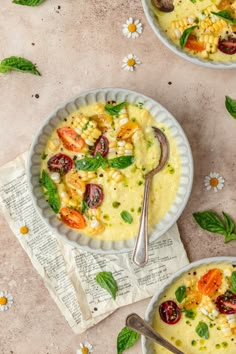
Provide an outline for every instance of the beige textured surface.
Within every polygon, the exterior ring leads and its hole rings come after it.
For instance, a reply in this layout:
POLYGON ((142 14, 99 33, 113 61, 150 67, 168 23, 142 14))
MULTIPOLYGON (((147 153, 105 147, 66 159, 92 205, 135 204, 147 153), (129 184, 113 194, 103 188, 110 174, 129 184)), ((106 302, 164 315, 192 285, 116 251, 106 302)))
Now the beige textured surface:
MULTIPOLYGON (((226 94, 236 98, 235 83, 235 71, 217 71, 195 66, 179 58, 164 47, 155 36, 147 23, 139 0, 46 0, 44 4, 37 8, 30 8, 11 4, 11 0, 2 0, 0 18, 0 58, 12 55, 23 56, 37 63, 43 77, 37 77, 27 74, 13 73, 0 76, 1 137, 0 142, 0 165, 11 160, 29 147, 35 133, 49 113, 61 102, 87 89, 114 86, 130 88, 141 92, 157 100, 173 113, 184 129, 192 146, 195 165, 195 176, 193 190, 189 203, 179 221, 181 235, 191 261, 210 256, 236 255, 236 242, 225 245, 222 237, 205 232, 196 226, 192 217, 193 212, 208 209, 223 210, 229 212, 236 220, 235 209, 236 202, 235 193, 235 148, 236 122, 227 113, 224 107, 224 98, 226 94), (122 25, 130 15, 140 19, 144 25, 143 35, 137 40, 126 39, 121 32, 122 25), (218 171, 226 178, 226 187, 219 193, 205 191, 202 178, 211 171, 218 171), (120 67, 123 57, 129 53, 135 53, 143 61, 135 73, 123 72, 120 67), (35 98, 34 94, 39 94, 39 99, 35 98)), ((116 335, 123 326, 126 315, 133 311, 144 314, 148 300, 119 310, 100 324, 80 336, 75 336, 67 325, 43 284, 41 279, 32 267, 29 260, 9 228, 4 218, 0 216, 1 239, 0 256, 0 290, 8 290, 14 295, 15 303, 11 311, 0 313, 0 354, 73 354, 82 342, 86 339, 94 345, 96 354, 116 353, 116 335)), ((136 354, 141 352, 140 344, 129 350, 129 354, 136 354)))

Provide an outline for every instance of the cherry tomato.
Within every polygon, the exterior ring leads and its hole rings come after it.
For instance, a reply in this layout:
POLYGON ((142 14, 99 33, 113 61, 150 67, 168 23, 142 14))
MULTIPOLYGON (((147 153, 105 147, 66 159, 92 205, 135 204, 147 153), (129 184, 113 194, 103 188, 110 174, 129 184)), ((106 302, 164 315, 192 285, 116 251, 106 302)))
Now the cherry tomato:
POLYGON ((187 40, 186 45, 185 43, 185 48, 187 48, 196 52, 200 52, 204 50, 205 50, 205 45, 203 43, 199 42, 195 36, 191 35, 190 35, 187 40))
POLYGON ((58 129, 57 128, 57 132, 58 136, 62 142, 64 147, 69 150, 72 151, 79 152, 84 147, 85 143, 85 142, 72 128, 68 127, 62 127, 58 129))
POLYGON ((210 269, 209 271, 202 276, 198 282, 198 289, 202 295, 210 296, 214 294, 221 285, 222 281, 222 276, 223 278, 222 271, 219 269, 210 269))
POLYGON ((69 172, 71 169, 73 165, 73 163, 72 159, 68 156, 64 154, 58 153, 50 158, 47 163, 49 171, 58 172, 62 175, 63 175, 69 172))
POLYGON ((93 209, 96 208, 101 205, 102 202, 104 198, 103 190, 102 189, 99 185, 95 184, 88 184, 87 183, 86 188, 84 199, 88 206, 88 207, 93 209))
POLYGON ((198 306, 201 302, 202 298, 202 294, 200 292, 193 289, 187 290, 186 298, 185 298, 183 303, 183 307, 190 310, 190 309, 194 309, 198 307, 198 306))
POLYGON ((180 320, 181 316, 181 311, 177 304, 173 301, 169 300, 162 303, 159 307, 159 313, 161 318, 165 323, 170 324, 175 324, 180 320))
POLYGON ((215 302, 216 304, 216 306, 220 313, 225 314, 235 314, 236 312, 236 295, 229 291, 226 291, 225 294, 218 296, 215 302))
POLYGON ((96 141, 95 146, 95 147, 93 155, 96 155, 97 152, 101 154, 102 157, 108 156, 107 155, 109 151, 109 143, 108 139, 104 136, 102 136, 96 141))
POLYGON ((76 210, 66 207, 64 207, 60 209, 61 221, 67 225, 72 228, 78 229, 82 229, 86 227, 86 222, 82 214, 81 214, 76 210))
POLYGON ((121 128, 119 130, 117 135, 118 139, 125 140, 126 140, 132 137, 133 134, 140 128, 139 124, 135 122, 130 121, 121 126, 121 128))
POLYGON ((230 36, 227 37, 229 38, 221 39, 220 38, 218 45, 218 49, 222 52, 229 55, 232 55, 236 53, 236 37, 230 36))
POLYGON ((232 11, 232 7, 231 6, 233 2, 234 1, 228 0, 221 0, 219 4, 217 6, 218 9, 221 10, 227 10, 231 12, 232 11))
POLYGON ((82 180, 78 174, 78 172, 74 170, 71 170, 65 177, 65 181, 67 185, 69 188, 76 189, 81 196, 85 191, 85 182, 83 181, 82 180))

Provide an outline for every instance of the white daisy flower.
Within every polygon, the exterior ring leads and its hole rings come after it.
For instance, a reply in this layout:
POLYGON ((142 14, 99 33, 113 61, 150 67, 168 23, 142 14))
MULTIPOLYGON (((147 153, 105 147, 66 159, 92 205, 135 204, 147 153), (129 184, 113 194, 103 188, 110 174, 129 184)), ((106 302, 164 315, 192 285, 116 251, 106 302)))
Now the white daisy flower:
POLYGON ((132 54, 128 54, 127 56, 123 58, 123 63, 122 68, 127 71, 134 71, 134 69, 135 69, 137 65, 141 64, 141 63, 140 59, 136 56, 132 54))
POLYGON ((90 343, 86 342, 84 344, 80 343, 80 349, 77 350, 76 354, 88 354, 93 353, 94 349, 93 351, 93 347, 90 343))
POLYGON ((133 21, 135 20, 133 18, 129 18, 123 26, 122 33, 123 31, 124 36, 126 36, 128 38, 135 38, 139 37, 143 30, 142 23, 138 20, 133 21))
POLYGON ((13 299, 12 295, 6 292, 0 292, 0 311, 5 311, 9 309, 12 305, 13 303, 13 299))
POLYGON ((225 181, 224 179, 220 174, 215 172, 211 172, 209 175, 204 178, 204 183, 207 190, 211 190, 212 188, 216 193, 218 190, 222 190, 222 189, 224 186, 225 181))

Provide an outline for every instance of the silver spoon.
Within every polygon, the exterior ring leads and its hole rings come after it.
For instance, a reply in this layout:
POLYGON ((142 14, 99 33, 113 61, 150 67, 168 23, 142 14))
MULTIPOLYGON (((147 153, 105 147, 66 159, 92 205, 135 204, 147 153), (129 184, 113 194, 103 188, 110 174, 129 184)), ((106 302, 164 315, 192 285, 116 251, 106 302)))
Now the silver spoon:
POLYGON ((152 0, 155 7, 159 10, 163 12, 172 12, 174 9, 173 0, 152 0))
POLYGON ((164 167, 166 163, 168 158, 169 152, 168 142, 166 137, 160 129, 156 127, 151 127, 153 128, 155 137, 157 138, 160 144, 161 152, 161 156, 158 165, 152 170, 145 175, 144 196, 142 207, 142 211, 140 223, 139 230, 134 249, 132 259, 134 264, 139 266, 143 266, 147 263, 148 259, 148 207, 150 184, 153 176, 157 173, 164 167))
POLYGON ((184 354, 183 352, 178 349, 165 339, 159 334, 145 321, 139 316, 134 313, 129 315, 126 319, 126 326, 145 336, 169 350, 171 352, 177 354, 184 354))

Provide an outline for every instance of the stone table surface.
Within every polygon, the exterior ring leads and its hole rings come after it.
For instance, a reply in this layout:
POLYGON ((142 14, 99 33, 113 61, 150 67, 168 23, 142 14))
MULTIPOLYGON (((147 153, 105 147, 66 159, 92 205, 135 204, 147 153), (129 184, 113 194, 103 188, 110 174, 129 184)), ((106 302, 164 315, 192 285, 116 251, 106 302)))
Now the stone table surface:
MULTIPOLYGON (((0 14, 0 59, 13 55, 25 57, 35 62, 42 73, 42 77, 14 72, 0 76, 1 137, 0 142, 0 166, 28 149, 35 134, 50 112, 62 102, 73 96, 91 88, 108 87, 123 87, 139 91, 155 99, 169 110, 183 127, 192 147, 195 169, 194 182, 191 197, 178 223, 182 239, 190 261, 212 256, 227 255, 236 255, 236 240, 226 245, 222 236, 208 233, 200 229, 194 222, 192 212, 210 209, 220 212, 224 210, 236 219, 235 211, 236 201, 235 191, 236 155, 235 143, 236 123, 225 110, 224 103, 225 94, 236 98, 235 85, 235 70, 217 70, 196 66, 180 58, 166 48, 158 39, 148 25, 139 0, 47 0, 38 7, 17 6, 9 0, 2 0, 0 14), (140 19, 144 26, 143 34, 136 40, 125 38, 122 33, 122 24, 130 17, 140 19), (222 191, 215 193, 204 188, 204 176, 212 171, 219 172, 225 179, 225 186, 222 191), (122 58, 131 52, 139 57, 142 63, 134 73, 121 70, 122 58)), ((108 318, 82 335, 74 335, 51 298, 42 281, 1 214, 0 219, 1 234, 0 259, 0 290, 6 289, 13 294, 15 302, 11 310, 0 314, 0 354, 74 354, 80 343, 87 340, 94 345, 94 354, 116 353, 116 338, 119 331, 124 325, 124 321, 127 314, 134 311, 143 316, 149 299, 118 310, 108 318)), ((142 353, 139 343, 129 350, 130 354, 142 353)))

